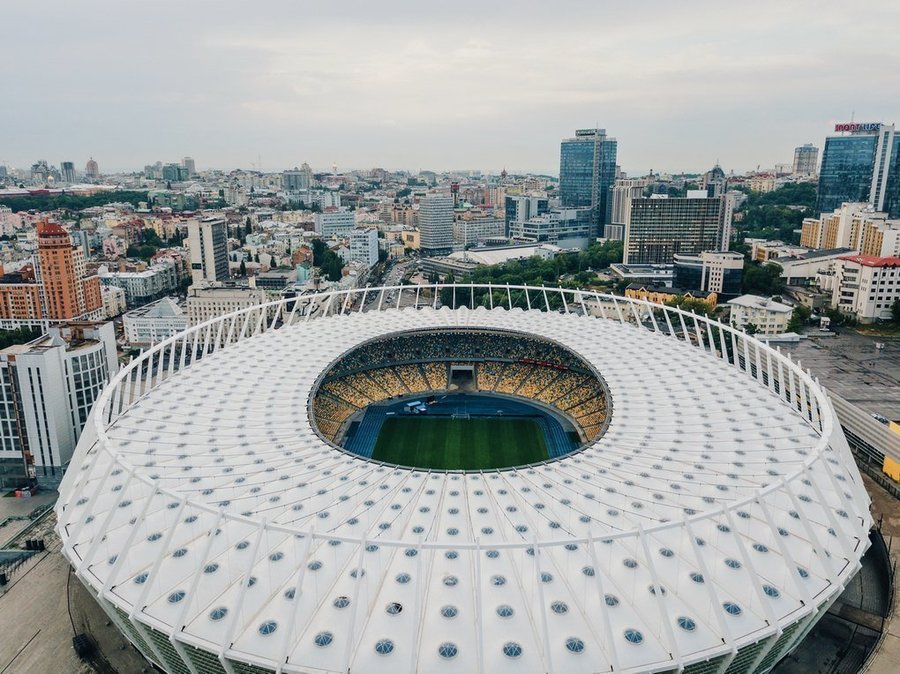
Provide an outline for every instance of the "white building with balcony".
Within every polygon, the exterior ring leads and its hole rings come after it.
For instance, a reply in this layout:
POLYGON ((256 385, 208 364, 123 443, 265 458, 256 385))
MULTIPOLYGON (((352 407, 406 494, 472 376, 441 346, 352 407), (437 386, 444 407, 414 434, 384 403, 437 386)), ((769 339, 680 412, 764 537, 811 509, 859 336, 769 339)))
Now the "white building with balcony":
POLYGON ((900 298, 900 257, 878 257, 859 255, 841 257, 835 261, 832 291, 832 307, 845 314, 853 315, 861 324, 893 319, 892 310, 893 303, 900 298))
POLYGON ((736 298, 726 303, 730 308, 730 325, 739 329, 746 330, 749 325, 755 326, 757 334, 774 335, 785 333, 793 311, 792 307, 773 300, 769 298, 747 294, 736 298))

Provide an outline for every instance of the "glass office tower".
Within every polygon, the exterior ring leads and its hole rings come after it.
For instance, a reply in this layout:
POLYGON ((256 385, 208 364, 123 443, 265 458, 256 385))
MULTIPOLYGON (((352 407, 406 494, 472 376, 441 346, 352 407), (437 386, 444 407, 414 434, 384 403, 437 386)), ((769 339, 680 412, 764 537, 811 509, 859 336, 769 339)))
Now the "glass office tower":
POLYGON ((900 140, 895 139, 892 125, 891 134, 890 152, 885 152, 885 165, 883 171, 887 174, 882 176, 883 185, 880 194, 880 205, 877 210, 888 213, 889 218, 900 218, 900 140))
POLYGON ((834 129, 842 135, 827 136, 819 177, 817 209, 819 213, 832 212, 846 202, 856 202, 869 203, 875 210, 886 212, 893 218, 900 217, 900 149, 895 141, 894 126, 877 123, 838 124, 834 129))
POLYGON ((611 205, 610 190, 616 178, 617 141, 607 136, 604 129, 582 129, 575 132, 575 137, 561 141, 560 162, 560 201, 562 207, 590 207, 594 209, 594 230, 591 236, 599 236, 603 227, 611 221, 611 205))

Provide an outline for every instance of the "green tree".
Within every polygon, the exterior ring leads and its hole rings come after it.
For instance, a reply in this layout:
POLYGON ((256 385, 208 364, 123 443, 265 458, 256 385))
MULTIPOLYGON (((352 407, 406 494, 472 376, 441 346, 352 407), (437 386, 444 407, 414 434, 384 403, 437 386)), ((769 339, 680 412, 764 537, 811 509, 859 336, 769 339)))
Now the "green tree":
POLYGON ((0 330, 0 349, 13 345, 24 344, 41 336, 41 330, 24 327, 9 330, 0 330))
POLYGON ((342 278, 343 263, 339 256, 328 248, 324 241, 315 238, 312 242, 313 260, 313 264, 319 268, 329 281, 338 281, 342 278))
POLYGON ((778 239, 795 244, 799 242, 799 230, 804 218, 815 214, 816 187, 813 183, 788 184, 765 194, 749 192, 747 200, 738 211, 734 224, 736 242, 741 242, 745 237, 754 238, 778 239))
POLYGON ((800 332, 804 327, 808 326, 811 314, 811 310, 807 307, 803 305, 798 305, 793 310, 791 318, 788 323, 787 327, 787 331, 792 332, 800 332))
POLYGON ((326 250, 327 252, 327 247, 323 240, 316 238, 318 239, 313 239, 311 247, 313 255, 313 264, 317 266, 321 266, 326 250))
POLYGON ((608 241, 602 244, 594 242, 585 250, 574 253, 566 253, 547 260, 535 257, 524 260, 517 260, 497 265, 481 266, 468 275, 465 280, 480 283, 489 283, 519 285, 562 285, 568 287, 583 287, 596 280, 596 272, 608 268, 610 264, 622 261, 623 241, 608 241), (573 275, 572 280, 561 282, 560 276, 573 275), (576 278, 578 272, 586 272, 576 278))
POLYGON ((254 263, 255 261, 258 265, 260 262, 259 252, 257 251, 254 257, 254 263))
POLYGON ((749 335, 753 335, 758 334, 759 330, 758 326, 753 323, 747 323, 744 327, 744 331, 749 335))
MULTIPOLYGON (((440 292, 440 298, 441 304, 453 308, 453 288, 443 288, 440 292)), ((456 282, 456 280, 452 271, 445 276, 445 283, 452 284, 456 282)))
POLYGON ((674 298, 666 302, 666 305, 676 307, 688 312, 692 312, 698 315, 709 316, 715 312, 706 301, 698 298, 689 297, 684 295, 679 295, 674 298))
POLYGON ((240 263, 239 272, 240 276, 245 277, 247 273, 245 261, 242 259, 240 263))
POLYGON ((77 195, 66 193, 13 196, 0 198, 0 205, 8 206, 13 212, 18 212, 31 210, 46 211, 64 209, 75 212, 87 208, 105 205, 111 203, 129 203, 136 207, 139 202, 148 202, 148 191, 122 191, 106 191, 91 195, 77 195))
POLYGON ((756 262, 745 262, 743 273, 742 289, 744 293, 755 294, 770 296, 780 294, 783 290, 785 285, 781 275, 781 267, 775 263, 769 262, 763 265, 756 262))
POLYGON ((892 317, 892 322, 895 324, 900 325, 900 297, 892 303, 891 309, 892 317))

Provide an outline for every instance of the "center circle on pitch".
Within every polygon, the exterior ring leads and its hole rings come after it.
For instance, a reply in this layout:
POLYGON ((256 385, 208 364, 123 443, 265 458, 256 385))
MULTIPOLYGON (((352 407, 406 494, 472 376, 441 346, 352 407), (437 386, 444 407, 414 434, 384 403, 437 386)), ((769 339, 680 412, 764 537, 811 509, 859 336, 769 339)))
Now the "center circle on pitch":
POLYGON ((308 403, 311 425, 325 441, 352 454, 383 463, 419 469, 473 471, 511 468, 556 459, 571 453, 598 439, 609 425, 609 391, 601 375, 579 355, 555 341, 533 335, 498 329, 444 328, 390 333, 357 345, 329 364, 317 380, 308 403))

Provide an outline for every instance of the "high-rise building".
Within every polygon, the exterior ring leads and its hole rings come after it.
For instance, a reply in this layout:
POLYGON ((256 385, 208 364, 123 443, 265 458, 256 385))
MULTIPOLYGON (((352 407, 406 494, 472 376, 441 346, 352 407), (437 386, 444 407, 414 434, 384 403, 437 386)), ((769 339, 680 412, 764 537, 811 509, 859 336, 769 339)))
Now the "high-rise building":
POLYGON ((592 207, 595 211, 594 220, 595 226, 592 236, 598 236, 605 225, 610 223, 611 211, 610 189, 615 181, 616 175, 617 141, 607 136, 605 129, 581 129, 575 131, 575 136, 561 141, 560 156, 560 204, 564 207, 592 207))
POLYGON ((52 487, 61 480, 64 468, 71 458, 94 402, 117 368, 115 329, 112 323, 77 322, 51 328, 41 337, 27 344, 11 346, 0 351, 0 463, 4 464, 4 473, 21 475, 52 487))
POLYGON ((326 208, 321 212, 315 214, 315 232, 325 238, 331 238, 335 236, 344 236, 350 233, 355 227, 355 216, 354 212, 331 206, 326 208))
POLYGON ((163 180, 174 182, 181 182, 187 180, 189 177, 188 169, 183 165, 176 163, 170 163, 163 166, 162 173, 163 180))
POLYGON ((373 229, 355 229, 350 232, 350 260, 362 262, 368 267, 374 266, 378 261, 378 239, 377 230, 373 229))
POLYGON ((154 164, 149 164, 144 166, 144 176, 149 179, 162 180, 163 164, 158 161, 154 164))
POLYGON ((186 169, 188 177, 193 177, 196 173, 196 169, 195 160, 191 157, 187 156, 182 159, 182 166, 186 169))
POLYGON ((895 257, 900 255, 900 220, 889 220, 886 213, 876 211, 866 203, 845 203, 831 213, 823 213, 819 218, 805 218, 802 224, 800 244, 808 248, 823 249, 850 248, 863 256, 886 257, 895 257))
POLYGON ((604 238, 615 240, 623 240, 628 205, 632 199, 642 197, 645 190, 650 185, 650 180, 646 178, 638 179, 620 179, 616 180, 611 190, 610 222, 605 227, 603 233, 604 238))
POLYGON ((436 195, 429 195, 420 201, 418 216, 420 235, 420 248, 422 255, 445 255, 451 251, 453 243, 453 225, 454 219, 453 200, 450 196, 436 195))
POLYGON ((30 170, 32 184, 39 186, 43 186, 47 184, 52 173, 51 169, 46 160, 39 160, 32 165, 30 170))
POLYGON ((819 174, 817 210, 821 213, 833 211, 846 202, 866 202, 876 210, 885 212, 892 218, 900 217, 900 140, 896 139, 894 126, 880 123, 847 123, 835 125, 835 134, 826 138, 821 168, 819 174))
POLYGON ((99 179, 100 175, 99 167, 97 162, 91 157, 86 164, 85 173, 85 177, 89 180, 95 181, 99 179))
POLYGON ((733 199, 727 195, 709 199, 705 190, 691 190, 685 198, 669 198, 664 195, 655 195, 650 198, 631 199, 628 206, 625 231, 624 264, 673 264, 675 254, 698 255, 704 251, 717 251, 728 250, 733 209, 733 199))
POLYGON ((793 169, 793 174, 798 175, 813 175, 817 173, 818 155, 818 148, 810 143, 796 147, 794 152, 793 169))
POLYGON ((311 177, 307 171, 294 167, 295 168, 283 171, 282 176, 283 189, 288 192, 297 192, 307 190, 311 187, 311 177))
POLYGON ((62 181, 66 183, 72 184, 76 182, 76 175, 74 162, 65 161, 60 164, 62 181))
POLYGON ((313 188, 314 179, 312 170, 308 164, 304 162, 300 168, 296 167, 283 171, 282 176, 282 186, 285 191, 290 192, 299 192, 313 188))
POLYGON ((549 209, 549 203, 547 197, 525 196, 505 196, 505 234, 509 237, 511 229, 511 223, 516 222, 523 222, 547 212, 549 209))
POLYGON ((38 246, 37 264, 35 268, 35 278, 40 287, 43 317, 53 321, 98 318, 102 309, 102 299, 99 280, 96 275, 87 277, 84 252, 80 245, 74 245, 69 233, 58 224, 44 221, 37 225, 38 246))
POLYGON ((227 242, 227 225, 223 218, 208 217, 198 220, 192 220, 188 222, 188 240, 191 256, 192 284, 199 284, 226 281, 229 277, 227 242))

